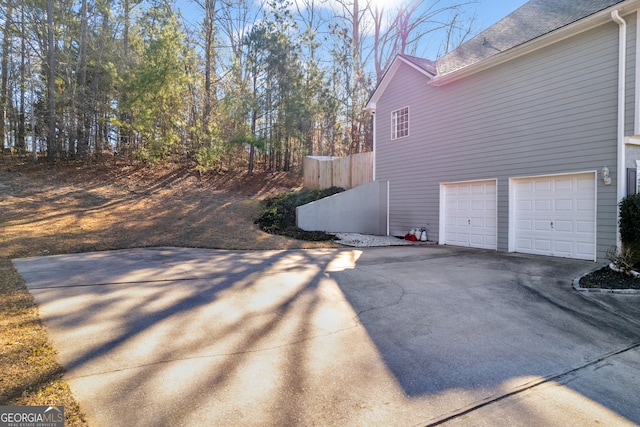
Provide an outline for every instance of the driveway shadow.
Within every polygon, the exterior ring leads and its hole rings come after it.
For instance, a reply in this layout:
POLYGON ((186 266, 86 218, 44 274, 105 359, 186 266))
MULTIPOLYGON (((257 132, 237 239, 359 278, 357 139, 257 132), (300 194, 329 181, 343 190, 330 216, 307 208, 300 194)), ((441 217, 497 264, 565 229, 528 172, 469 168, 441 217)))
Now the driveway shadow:
MULTIPOLYGON (((232 251, 156 248, 56 256, 13 261, 36 299, 72 389, 92 425, 425 425, 477 411, 488 411, 489 403, 509 399, 508 410, 521 414, 528 423, 548 424, 536 400, 520 401, 518 392, 553 384, 591 403, 586 405, 569 402, 558 408, 554 420, 593 419, 640 421, 640 401, 636 394, 618 394, 637 386, 640 328, 571 290, 570 280, 591 263, 446 248, 396 247, 361 250, 232 251), (612 392, 609 386, 613 380, 619 387, 612 392)), ((489 419, 510 420, 494 412, 483 414, 489 419)))
MULTIPOLYGON (((472 391, 480 403, 502 398, 506 394, 547 382, 570 382, 573 389, 630 420, 640 423, 640 397, 629 395, 639 377, 640 318, 629 321, 634 312, 616 313, 604 309, 596 294, 586 297, 572 289, 571 282, 577 276, 594 267, 590 262, 444 247, 420 248, 369 249, 360 257, 355 269, 337 272, 333 275, 395 378, 409 397, 437 396, 441 398, 453 391, 472 391), (600 374, 597 381, 586 377, 575 378, 582 371, 589 372, 612 366, 620 353, 627 361, 618 366, 613 380, 606 383, 600 374)), ((640 296, 630 296, 639 304, 640 296)), ((613 296, 605 295, 601 299, 609 300, 613 296)))

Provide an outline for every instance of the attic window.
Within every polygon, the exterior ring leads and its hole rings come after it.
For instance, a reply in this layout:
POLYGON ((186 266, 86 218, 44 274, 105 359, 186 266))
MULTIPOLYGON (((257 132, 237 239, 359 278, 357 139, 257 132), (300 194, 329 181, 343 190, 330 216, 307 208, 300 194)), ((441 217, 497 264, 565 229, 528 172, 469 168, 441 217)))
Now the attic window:
POLYGON ((406 107, 392 112, 392 140, 409 136, 409 109, 410 108, 406 107))

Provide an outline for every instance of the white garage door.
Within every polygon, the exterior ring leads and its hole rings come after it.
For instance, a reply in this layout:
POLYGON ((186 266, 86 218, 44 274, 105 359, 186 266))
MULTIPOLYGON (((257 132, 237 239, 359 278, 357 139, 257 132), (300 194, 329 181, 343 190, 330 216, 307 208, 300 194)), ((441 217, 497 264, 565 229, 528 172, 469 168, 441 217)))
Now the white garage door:
POLYGON ((482 181, 446 184, 442 185, 441 200, 441 206, 444 206, 443 219, 441 218, 444 228, 442 243, 450 245, 474 247, 497 250, 497 203, 496 180, 489 181, 482 181))
POLYGON ((552 176, 512 180, 512 196, 515 203, 514 216, 515 251, 525 253, 591 260, 595 260, 596 226, 596 178, 594 173, 552 176))

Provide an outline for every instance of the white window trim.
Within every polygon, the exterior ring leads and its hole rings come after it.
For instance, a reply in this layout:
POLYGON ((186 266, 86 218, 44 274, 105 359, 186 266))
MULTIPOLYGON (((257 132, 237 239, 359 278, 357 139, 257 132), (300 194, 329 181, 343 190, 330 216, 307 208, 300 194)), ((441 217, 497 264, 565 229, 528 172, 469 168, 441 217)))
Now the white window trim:
POLYGON ((400 108, 391 112, 391 140, 396 140, 408 137, 410 133, 410 116, 409 105, 404 107, 400 108), (406 109, 407 113, 406 112, 407 120, 407 128, 406 135, 400 136, 397 135, 398 131, 396 120, 394 118, 394 114, 397 119, 397 114, 406 109))

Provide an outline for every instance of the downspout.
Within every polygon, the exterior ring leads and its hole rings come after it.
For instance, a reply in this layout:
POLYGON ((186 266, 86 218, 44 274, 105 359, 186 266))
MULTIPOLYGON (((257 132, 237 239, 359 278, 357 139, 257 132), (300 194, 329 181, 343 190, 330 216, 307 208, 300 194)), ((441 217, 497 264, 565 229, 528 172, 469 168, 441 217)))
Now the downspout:
POLYGON ((625 145, 624 141, 625 135, 625 106, 626 84, 626 50, 627 46, 626 35, 627 24, 625 20, 620 17, 618 9, 611 12, 612 20, 619 25, 619 47, 618 92, 617 154, 617 183, 616 224, 616 245, 620 250, 621 242, 619 228, 619 220, 620 216, 619 205, 626 193, 625 184, 626 174, 624 173, 626 160, 625 145))
POLYGON ((373 152, 373 156, 372 177, 373 181, 377 180, 376 179, 376 150, 377 140, 376 136, 377 132, 376 127, 376 110, 370 110, 370 113, 372 117, 372 130, 373 128, 372 134, 373 142, 372 146, 373 152))

